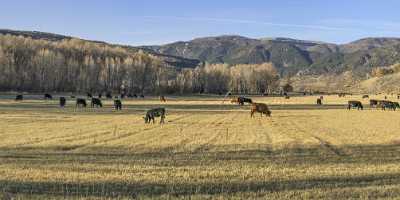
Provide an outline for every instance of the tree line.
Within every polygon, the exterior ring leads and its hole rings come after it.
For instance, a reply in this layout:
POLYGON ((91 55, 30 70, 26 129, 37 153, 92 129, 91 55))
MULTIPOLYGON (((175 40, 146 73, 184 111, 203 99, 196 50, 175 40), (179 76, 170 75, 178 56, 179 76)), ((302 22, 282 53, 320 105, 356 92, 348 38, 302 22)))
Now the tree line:
POLYGON ((163 94, 176 93, 180 94, 199 93, 225 93, 229 91, 236 93, 262 93, 274 91, 278 87, 279 76, 274 66, 270 63, 245 65, 209 64, 202 64, 194 69, 178 68, 168 65, 158 57, 139 50, 75 39, 66 39, 58 42, 33 39, 27 37, 7 35, 0 35, 0 91, 37 92, 75 92, 79 93, 92 92, 132 93, 151 94, 163 94))

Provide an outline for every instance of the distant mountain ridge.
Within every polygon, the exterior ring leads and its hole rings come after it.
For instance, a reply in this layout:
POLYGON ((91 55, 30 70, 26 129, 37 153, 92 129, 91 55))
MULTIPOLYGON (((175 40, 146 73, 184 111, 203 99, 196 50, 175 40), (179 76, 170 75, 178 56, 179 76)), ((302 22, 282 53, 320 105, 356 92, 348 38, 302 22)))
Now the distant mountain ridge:
MULTIPOLYGON (((193 68, 199 65, 203 62, 214 63, 243 64, 252 64, 268 62, 272 62, 282 74, 296 74, 313 75, 337 73, 341 73, 347 71, 352 71, 356 75, 364 76, 371 68, 391 65, 400 62, 400 38, 365 38, 345 44, 335 44, 316 41, 301 40, 281 37, 256 39, 235 35, 225 35, 221 36, 197 38, 189 41, 180 41, 164 45, 142 46, 135 47, 126 45, 120 45, 110 44, 99 41, 90 41, 108 45, 117 46, 134 51, 142 50, 150 54, 155 55, 163 59, 166 63, 179 68, 193 68)), ((0 34, 20 35, 24 37, 30 37, 34 39, 42 39, 52 41, 59 41, 65 39, 72 39, 73 37, 56 34, 34 31, 19 31, 4 29, 0 29, 0 34)))
POLYGON ((363 74, 368 71, 373 67, 385 66, 400 62, 400 38, 365 38, 346 44, 341 45, 328 43, 287 38, 270 38, 254 39, 241 36, 231 35, 225 35, 223 36, 198 38, 187 42, 177 42, 165 45, 158 46, 144 47, 163 54, 172 55, 193 59, 197 59, 204 62, 215 63, 244 64, 271 62, 282 72, 311 74, 332 73, 343 72, 349 70, 355 71, 355 73, 363 74))
MULTIPOLYGON (((199 65, 200 61, 196 59, 190 59, 172 55, 165 55, 161 53, 148 49, 143 49, 127 45, 110 44, 102 41, 86 40, 85 41, 103 44, 106 45, 122 47, 131 51, 135 51, 142 50, 150 54, 160 57, 164 61, 169 64, 178 68, 193 68, 199 65)), ((17 36, 28 37, 39 40, 40 39, 49 41, 56 42, 67 39, 67 40, 72 39, 81 39, 73 37, 57 34, 43 32, 35 31, 23 31, 4 29, 0 29, 0 35, 8 35, 17 36)))

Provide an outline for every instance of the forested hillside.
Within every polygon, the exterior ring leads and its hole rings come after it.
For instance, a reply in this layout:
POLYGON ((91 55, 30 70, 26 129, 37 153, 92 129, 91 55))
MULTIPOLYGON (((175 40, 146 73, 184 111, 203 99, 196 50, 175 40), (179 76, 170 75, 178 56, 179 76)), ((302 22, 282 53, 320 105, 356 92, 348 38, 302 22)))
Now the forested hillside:
POLYGON ((196 67, 183 68, 172 64, 162 55, 149 53, 145 51, 103 43, 87 41, 73 38, 64 38, 60 40, 34 39, 30 37, 8 35, 0 35, 0 91, 36 92, 77 92, 81 93, 90 92, 119 92, 158 94, 165 93, 221 93, 229 91, 246 92, 262 92, 275 89, 279 78, 274 66, 270 64, 228 66, 223 64, 218 65, 200 65, 196 67))

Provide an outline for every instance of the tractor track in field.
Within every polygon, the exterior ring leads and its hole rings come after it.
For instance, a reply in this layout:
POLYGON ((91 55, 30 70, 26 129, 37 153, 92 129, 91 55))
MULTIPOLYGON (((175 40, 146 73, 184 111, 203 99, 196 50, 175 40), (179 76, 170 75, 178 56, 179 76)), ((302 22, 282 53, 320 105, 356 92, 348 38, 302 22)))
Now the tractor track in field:
POLYGON ((347 156, 347 154, 345 153, 339 148, 329 142, 318 137, 314 135, 315 136, 311 136, 315 139, 318 140, 321 146, 329 150, 338 156, 347 156))

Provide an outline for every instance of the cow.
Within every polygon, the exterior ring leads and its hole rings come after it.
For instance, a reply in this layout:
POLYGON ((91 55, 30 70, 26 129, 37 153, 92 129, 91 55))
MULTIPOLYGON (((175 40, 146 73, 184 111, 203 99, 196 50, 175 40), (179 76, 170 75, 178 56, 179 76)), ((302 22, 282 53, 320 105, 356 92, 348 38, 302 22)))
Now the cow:
POLYGON ((73 98, 77 98, 75 96, 71 95, 70 98, 75 99, 73 98))
POLYGON ((286 99, 290 99, 290 96, 286 95, 285 98, 286 99))
POLYGON ((165 96, 161 95, 159 98, 161 102, 166 102, 165 96))
POLYGON ((320 96, 321 97, 319 99, 323 100, 324 98, 324 96, 320 96))
POLYGON ((102 107, 103 106, 101 100, 97 98, 92 98, 91 101, 91 106, 92 108, 96 106, 98 109, 98 107, 102 107))
POLYGON ((395 111, 398 107, 399 109, 399 104, 397 102, 385 101, 381 101, 379 105, 382 109, 382 110, 386 110, 387 109, 395 111))
POLYGON ((357 108, 357 110, 361 110, 359 109, 363 110, 363 106, 361 102, 359 101, 348 101, 348 105, 347 109, 350 110, 352 108, 357 108))
POLYGON ((129 98, 133 98, 133 96, 130 92, 127 96, 129 98))
POLYGON ((362 98, 364 99, 365 98, 369 98, 369 95, 363 95, 362 98))
POLYGON ((340 93, 339 92, 338 97, 345 97, 347 95, 344 93, 340 93))
POLYGON ((317 100, 317 105, 322 105, 322 100, 323 99, 319 98, 317 100))
POLYGON ((133 94, 134 99, 135 98, 138 98, 137 94, 133 94))
POLYGON ((98 96, 99 99, 103 98, 102 97, 102 93, 99 93, 98 96))
POLYGON ((15 101, 22 101, 23 99, 23 95, 16 95, 15 101))
POLYGON ((116 110, 122 110, 122 104, 121 100, 117 99, 115 100, 114 101, 114 106, 116 110))
POLYGON ((107 94, 106 92, 106 98, 108 99, 112 99, 112 94, 108 92, 107 94))
POLYGON ((51 100, 53 98, 52 95, 51 95, 47 93, 45 94, 44 95, 44 99, 47 100, 51 100))
POLYGON ((265 113, 266 117, 271 117, 271 112, 266 104, 262 103, 252 103, 251 106, 251 117, 253 117, 254 113, 257 112, 261 113, 261 117, 263 113, 264 115, 265 113))
POLYGON ((376 100, 372 99, 370 101, 370 107, 374 107, 377 108, 379 103, 380 103, 380 100, 376 100))
POLYGON ((247 103, 251 104, 252 103, 252 99, 244 97, 237 97, 239 98, 235 98, 231 100, 231 103, 236 103, 242 106, 243 105, 245 104, 243 103, 247 103))
POLYGON ((91 93, 87 93, 87 97, 90 98, 94 97, 93 96, 91 93))
POLYGON ((77 98, 76 101, 76 107, 86 107, 87 105, 86 100, 81 98, 77 98))
POLYGON ((150 123, 152 121, 154 125, 155 121, 155 117, 161 117, 160 124, 164 123, 165 116, 166 112, 165 108, 159 107, 161 108, 155 108, 147 111, 145 117, 142 118, 145 120, 145 123, 150 123))
POLYGON ((142 98, 144 98, 144 95, 142 94, 139 96, 142 98))
POLYGON ((123 99, 124 99, 126 95, 127 94, 123 93, 121 95, 120 93, 120 98, 123 99))
POLYGON ((60 107, 65 107, 66 103, 66 98, 64 97, 60 97, 59 99, 59 103, 60 107))

